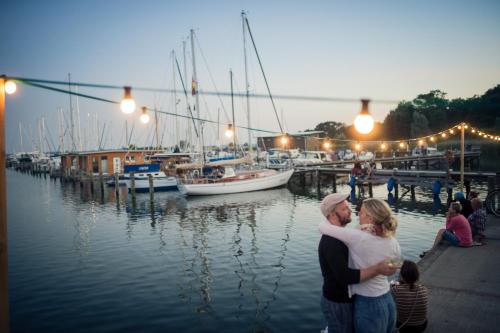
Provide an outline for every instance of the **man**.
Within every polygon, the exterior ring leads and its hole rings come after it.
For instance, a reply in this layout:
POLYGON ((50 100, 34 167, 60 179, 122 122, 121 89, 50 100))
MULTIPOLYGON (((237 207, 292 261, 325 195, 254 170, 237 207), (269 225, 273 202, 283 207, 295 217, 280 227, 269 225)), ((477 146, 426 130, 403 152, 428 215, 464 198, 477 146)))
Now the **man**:
MULTIPOLYGON (((323 289, 321 303, 322 311, 328 324, 328 333, 337 332, 353 332, 352 303, 352 299, 349 294, 348 289, 348 284, 356 284, 374 277, 380 274, 388 276, 393 275, 396 271, 396 267, 384 261, 370 267, 360 270, 348 268, 348 247, 342 242, 329 236, 323 235, 320 241, 318 249, 319 259, 323 277, 323 289)), ((343 227, 351 221, 351 210, 346 200, 349 195, 345 194, 335 193, 325 197, 321 203, 320 208, 322 213, 328 221, 332 224, 343 227)))

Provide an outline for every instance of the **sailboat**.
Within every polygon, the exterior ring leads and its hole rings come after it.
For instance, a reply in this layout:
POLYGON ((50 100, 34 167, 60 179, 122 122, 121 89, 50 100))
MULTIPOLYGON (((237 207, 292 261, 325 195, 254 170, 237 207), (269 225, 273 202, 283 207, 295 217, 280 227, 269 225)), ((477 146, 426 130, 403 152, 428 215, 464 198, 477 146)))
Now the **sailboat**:
MULTIPOLYGON (((280 170, 266 169, 237 169, 236 166, 243 164, 252 165, 251 148, 252 146, 249 133, 249 139, 250 155, 240 159, 224 160, 199 164, 177 166, 178 170, 189 170, 184 176, 178 178, 178 187, 180 192, 186 195, 214 195, 246 192, 264 190, 279 187, 287 184, 294 172, 294 169, 284 169, 280 170)), ((249 25, 244 12, 242 13, 243 27, 243 34, 245 61, 245 73, 247 68, 245 40, 245 27, 249 25)), ((246 79, 247 94, 247 112, 249 109, 248 75, 245 75, 246 79)), ((192 50, 193 68, 193 73, 196 75, 194 49, 192 50)), ((233 122, 232 126, 234 129, 234 102, 233 105, 233 122)), ((250 129, 250 118, 248 118, 248 126, 250 129)), ((232 71, 231 73, 231 90, 232 88, 232 71)), ((192 80, 197 83, 196 76, 192 80)), ((203 137, 203 131, 201 131, 201 140, 203 137)), ((199 106, 197 110, 199 113, 199 106)))

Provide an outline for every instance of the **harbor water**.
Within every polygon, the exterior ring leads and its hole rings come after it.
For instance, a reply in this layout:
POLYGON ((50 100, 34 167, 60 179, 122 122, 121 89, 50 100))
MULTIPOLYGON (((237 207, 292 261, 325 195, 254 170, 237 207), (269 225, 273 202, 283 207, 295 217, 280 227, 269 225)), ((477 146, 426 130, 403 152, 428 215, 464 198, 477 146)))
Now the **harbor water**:
MULTIPOLYGON (((250 193, 193 198, 185 198, 177 192, 155 193, 151 203, 149 194, 138 194, 134 201, 123 187, 117 199, 114 189, 89 184, 67 183, 8 170, 9 294, 12 332, 295 332, 318 331, 325 326, 319 304, 322 282, 316 249, 320 237, 317 226, 322 219, 319 209, 320 196, 313 189, 289 187, 250 193)), ((394 208, 399 224, 397 234, 405 258, 417 261, 419 253, 431 246, 437 230, 444 225, 444 205, 437 207, 429 190, 423 191, 417 188, 414 202, 408 193, 394 208)), ((386 185, 374 186, 374 197, 387 199, 386 185)), ((350 192, 348 186, 338 185, 338 191, 350 192)), ((324 187, 324 195, 332 190, 324 187)), ((358 218, 353 216, 353 227, 358 218)))

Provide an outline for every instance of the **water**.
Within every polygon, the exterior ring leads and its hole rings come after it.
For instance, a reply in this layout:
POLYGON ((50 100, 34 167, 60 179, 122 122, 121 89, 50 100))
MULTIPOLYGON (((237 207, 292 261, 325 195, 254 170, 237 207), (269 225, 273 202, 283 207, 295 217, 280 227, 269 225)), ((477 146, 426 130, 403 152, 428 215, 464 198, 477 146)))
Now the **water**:
MULTIPOLYGON (((154 204, 150 205, 149 194, 137 195, 135 204, 123 191, 117 202, 113 189, 106 189, 102 194, 98 186, 93 195, 88 183, 85 187, 8 171, 9 290, 12 332, 121 332, 128 331, 151 332, 258 332, 317 331, 325 326, 319 306, 322 280, 317 257, 318 234, 317 227, 322 218, 319 211, 319 199, 313 189, 281 189, 233 195, 196 198, 184 198, 176 192, 156 193, 154 204)), ((405 257, 416 261, 420 252, 430 247, 437 231, 444 223, 443 209, 434 210, 431 194, 417 191, 417 202, 411 202, 408 194, 399 205, 396 213, 399 223, 397 235, 405 257)), ((387 198, 387 189, 383 185, 374 187, 374 197, 387 198)), ((339 191, 348 191, 347 187, 339 186, 339 191)))

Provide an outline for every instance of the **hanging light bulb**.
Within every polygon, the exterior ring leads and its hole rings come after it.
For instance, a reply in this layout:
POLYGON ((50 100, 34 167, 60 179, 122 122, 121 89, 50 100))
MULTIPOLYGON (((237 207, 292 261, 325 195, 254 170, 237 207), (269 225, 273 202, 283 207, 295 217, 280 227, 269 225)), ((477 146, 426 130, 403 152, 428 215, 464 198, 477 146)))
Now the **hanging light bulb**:
POLYGON ((361 144, 360 143, 356 143, 355 145, 355 149, 358 151, 361 150, 361 144))
POLYGON ((452 129, 450 129, 449 133, 452 134, 454 134, 454 130, 452 129))
POLYGON ((120 107, 123 113, 128 114, 130 114, 134 112, 136 107, 136 104, 132 97, 131 92, 131 87, 125 85, 124 90, 124 96, 122 101, 120 107))
POLYGON ((355 128, 358 132, 362 134, 366 134, 370 133, 373 129, 374 125, 374 121, 373 118, 369 112, 368 107, 369 100, 365 99, 361 99, 362 104, 362 108, 360 113, 355 119, 354 124, 355 128))
POLYGON ((446 138, 446 133, 442 133, 441 136, 441 137, 446 138))
POLYGON ((228 123, 227 128, 225 132, 225 136, 228 138, 232 138, 234 134, 233 127, 233 125, 228 123))
POLYGON ((468 125, 466 124, 464 124, 464 129, 467 129, 468 127, 468 125))
POLYGON ((402 142, 400 142, 399 145, 400 148, 404 148, 405 146, 406 145, 402 142))
POLYGON ((284 133, 281 138, 280 140, 282 145, 286 145, 288 142, 288 137, 286 133, 284 133))
POLYGON ((430 137, 430 141, 433 142, 435 141, 435 138, 434 137, 430 137))
POLYGON ((459 125, 456 127, 460 130, 462 128, 461 125, 459 125))
POLYGON ((422 139, 418 141, 419 143, 419 145, 423 145, 424 143, 424 141, 422 139))
POLYGON ((328 150, 329 148, 330 150, 331 145, 332 144, 328 141, 325 141, 323 144, 324 148, 328 150))
POLYGON ((471 132, 474 133, 477 131, 474 129, 472 129, 471 132))
POLYGON ((5 82, 5 84, 4 88, 6 93, 10 95, 15 93, 17 89, 17 86, 15 82, 11 80, 9 80, 5 82))
POLYGON ((385 150, 387 146, 386 145, 385 143, 382 143, 380 147, 382 149, 380 150, 385 150))
POLYGON ((142 115, 141 113, 140 119, 142 123, 146 124, 150 121, 150 117, 147 111, 147 109, 146 107, 142 107, 141 109, 142 111, 142 115))

